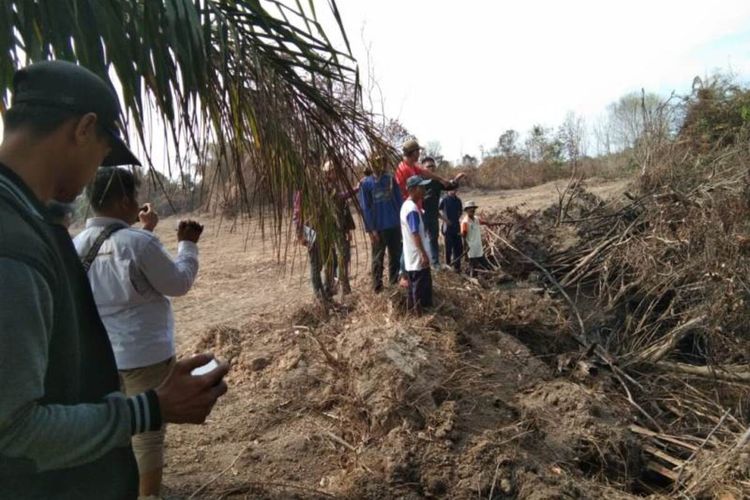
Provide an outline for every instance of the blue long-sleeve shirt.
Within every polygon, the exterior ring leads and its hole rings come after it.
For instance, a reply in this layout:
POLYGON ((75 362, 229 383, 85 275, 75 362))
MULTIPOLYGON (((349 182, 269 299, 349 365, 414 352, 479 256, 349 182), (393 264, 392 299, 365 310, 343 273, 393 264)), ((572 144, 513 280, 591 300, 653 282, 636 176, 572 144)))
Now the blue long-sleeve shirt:
POLYGON ((382 231, 400 226, 400 208, 402 204, 402 196, 394 177, 390 174, 384 174, 377 179, 371 175, 362 180, 358 198, 361 206, 366 231, 382 231))

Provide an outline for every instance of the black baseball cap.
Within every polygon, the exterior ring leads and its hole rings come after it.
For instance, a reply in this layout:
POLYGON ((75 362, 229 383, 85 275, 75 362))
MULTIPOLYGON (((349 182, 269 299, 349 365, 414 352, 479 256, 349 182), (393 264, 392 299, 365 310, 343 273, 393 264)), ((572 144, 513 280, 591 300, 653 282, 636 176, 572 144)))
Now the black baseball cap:
POLYGON ((109 154, 102 162, 102 166, 131 165, 142 165, 122 139, 119 124, 121 110, 118 98, 111 84, 84 67, 65 61, 54 60, 35 63, 19 70, 14 74, 12 105, 24 104, 62 109, 81 114, 96 113, 101 127, 111 136, 112 148, 109 154))
POLYGON ((431 181, 422 177, 418 175, 415 175, 408 178, 406 184, 408 189, 410 189, 419 186, 424 186, 429 185, 431 181))

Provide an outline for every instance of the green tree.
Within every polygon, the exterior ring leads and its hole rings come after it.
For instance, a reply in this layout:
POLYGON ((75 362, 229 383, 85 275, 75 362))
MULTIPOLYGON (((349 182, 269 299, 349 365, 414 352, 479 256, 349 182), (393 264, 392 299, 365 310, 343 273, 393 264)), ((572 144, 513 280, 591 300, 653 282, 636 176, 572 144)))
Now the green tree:
POLYGON ((709 149, 717 144, 730 145, 743 140, 750 126, 750 90, 738 84, 731 75, 716 74, 703 78, 698 77, 694 78, 692 93, 684 98, 684 116, 679 131, 680 137, 690 142, 693 146, 703 150, 709 149))
POLYGON ((525 141, 525 152, 529 161, 536 162, 543 160, 547 149, 549 140, 548 138, 549 130, 541 125, 537 124, 537 125, 532 126, 525 141))
POLYGON ((609 105, 607 110, 611 139, 616 150, 623 150, 632 148, 647 135, 665 138, 670 135, 675 126, 673 108, 659 95, 643 91, 630 93, 623 96, 617 101, 609 105))
POLYGON ((677 107, 672 104, 673 95, 665 99, 655 94, 646 92, 642 89, 640 93, 633 92, 622 97, 608 107, 608 133, 615 150, 627 151, 635 163, 640 166, 642 176, 656 160, 656 155, 667 146, 676 133, 678 120, 677 107))
POLYGON ((558 137, 553 136, 552 130, 538 124, 533 126, 528 133, 525 143, 525 154, 528 160, 534 162, 546 162, 558 164, 563 162, 563 145, 558 137))

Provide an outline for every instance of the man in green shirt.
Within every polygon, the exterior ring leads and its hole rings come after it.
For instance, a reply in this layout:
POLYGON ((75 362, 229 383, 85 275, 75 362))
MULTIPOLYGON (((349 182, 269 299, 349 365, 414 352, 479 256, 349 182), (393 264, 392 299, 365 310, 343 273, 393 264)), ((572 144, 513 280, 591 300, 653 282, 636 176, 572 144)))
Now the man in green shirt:
POLYGON ((205 375, 191 376, 191 371, 210 362, 211 355, 202 355, 178 362, 170 376, 158 388, 127 398, 119 392, 119 380, 112 349, 97 311, 85 272, 66 230, 50 217, 46 205, 52 200, 70 204, 90 181, 100 165, 139 164, 119 135, 120 106, 111 85, 81 66, 59 61, 37 63, 22 69, 13 76, 13 100, 4 117, 4 134, 0 152, 0 349, 0 499, 132 499, 138 496, 137 470, 130 443, 131 435, 159 429, 163 422, 202 423, 219 397, 227 390, 222 379, 229 369, 225 363, 205 375))

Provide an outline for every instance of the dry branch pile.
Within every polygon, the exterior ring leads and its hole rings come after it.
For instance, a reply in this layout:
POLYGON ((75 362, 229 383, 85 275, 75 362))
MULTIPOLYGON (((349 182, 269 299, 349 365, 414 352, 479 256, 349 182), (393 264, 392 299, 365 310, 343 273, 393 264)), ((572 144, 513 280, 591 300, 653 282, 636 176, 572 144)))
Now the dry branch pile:
POLYGON ((581 182, 573 181, 559 195, 559 202, 545 211, 524 214, 512 209, 484 217, 501 222, 500 228, 485 231, 488 248, 499 268, 518 279, 537 280, 559 297, 570 297, 568 313, 577 340, 587 348, 588 357, 612 371, 628 400, 638 411, 639 424, 630 430, 643 437, 648 469, 666 479, 676 491, 706 497, 723 491, 741 499, 750 495, 747 467, 748 449, 739 443, 750 423, 747 384, 750 380, 750 258, 745 234, 750 233, 750 210, 748 206, 748 147, 737 146, 699 154, 675 148, 638 188, 639 194, 606 203, 585 191, 581 182))

